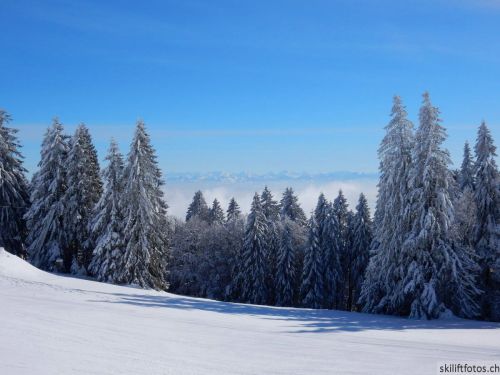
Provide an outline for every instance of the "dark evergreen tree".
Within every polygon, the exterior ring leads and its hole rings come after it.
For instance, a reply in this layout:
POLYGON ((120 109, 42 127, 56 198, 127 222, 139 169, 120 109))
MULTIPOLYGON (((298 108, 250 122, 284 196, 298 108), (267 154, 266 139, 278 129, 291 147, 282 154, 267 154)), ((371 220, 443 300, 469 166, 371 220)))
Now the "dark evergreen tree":
POLYGON ((298 199, 294 192, 292 188, 288 187, 283 194, 282 198, 280 202, 280 216, 283 218, 287 218, 303 226, 307 226, 307 220, 306 216, 299 203, 298 204, 298 199))
POLYGON ((312 308, 322 308, 324 301, 324 296, 322 266, 323 260, 319 243, 318 226, 316 222, 315 215, 312 215, 309 224, 309 236, 308 245, 305 252, 302 276, 302 282, 300 290, 302 306, 312 308))
POLYGON ((125 242, 124 265, 119 279, 126 283, 137 284, 144 287, 150 287, 158 289, 166 289, 166 266, 168 250, 166 212, 167 206, 163 199, 163 193, 162 188, 163 184, 162 175, 157 163, 156 156, 143 122, 139 120, 124 171, 124 199, 126 203, 124 211, 125 232, 125 242))
POLYGON ((27 232, 24 216, 29 206, 29 199, 28 184, 25 176, 26 170, 23 166, 23 157, 20 152, 20 145, 17 139, 17 134, 18 130, 7 126, 11 119, 10 115, 0 108, 0 247, 4 247, 8 251, 14 254, 22 257, 26 257, 26 251, 24 244, 27 232))
POLYGON ((227 222, 230 222, 237 219, 241 217, 241 211, 239 206, 233 196, 230 201, 228 206, 227 213, 226 218, 227 216, 227 222))
POLYGON ((268 274, 267 261, 266 236, 267 231, 266 218, 263 211, 259 195, 256 193, 253 199, 250 213, 247 220, 243 250, 242 255, 242 262, 241 269, 243 284, 242 296, 244 301, 255 304, 265 304, 268 300, 267 280, 268 274))
POLYGON ((350 246, 349 217, 350 213, 348 209, 347 201, 341 189, 332 204, 331 215, 336 219, 332 222, 335 227, 328 229, 333 237, 331 241, 333 245, 333 251, 339 257, 340 268, 333 273, 338 275, 339 279, 336 284, 335 295, 335 308, 340 309, 348 309, 347 303, 351 279, 351 267, 352 257, 350 251, 350 246))
POLYGON ((278 203, 274 199, 272 194, 266 185, 263 191, 261 197, 261 203, 264 215, 268 221, 276 222, 279 218, 279 207, 278 203))
POLYGON ((54 119, 53 124, 46 132, 43 141, 38 171, 34 174, 31 185, 31 200, 32 204, 25 216, 29 233, 27 239, 29 260, 37 267, 50 271, 68 271, 71 265, 71 254, 63 254, 66 242, 65 232, 62 230, 65 211, 63 198, 66 190, 66 173, 65 168, 68 149, 67 138, 63 133, 63 127, 58 119, 54 119))
POLYGON ((351 280, 349 293, 348 306, 350 310, 354 309, 359 310, 359 306, 356 305, 359 298, 366 268, 369 261, 369 250, 373 239, 372 226, 368 204, 364 194, 360 194, 354 217, 352 223, 351 231, 353 235, 352 248, 351 246, 350 253, 352 254, 351 271, 350 269, 351 280))
POLYGON ((463 160, 460 171, 458 175, 458 184, 461 191, 465 191, 467 189, 474 191, 474 163, 471 155, 471 151, 468 142, 465 142, 463 156, 463 160))
POLYGON ((209 209, 207 204, 201 191, 197 191, 194 195, 193 200, 188 209, 186 216, 186 222, 196 217, 201 220, 208 221, 209 219, 209 209))
POLYGON ((277 257, 277 262, 275 282, 276 288, 276 304, 279 306, 293 306, 295 298, 294 294, 295 290, 294 287, 296 275, 295 246, 293 231, 295 229, 291 220, 284 218, 283 227, 279 250, 277 257))
POLYGON ((277 255, 279 251, 280 243, 280 233, 281 229, 279 225, 279 206, 268 187, 266 185, 261 196, 261 203, 264 216, 265 216, 266 222, 265 244, 267 257, 267 265, 268 273, 266 279, 268 294, 268 303, 272 305, 275 304, 275 285, 276 281, 275 279, 277 263, 277 255))
POLYGON ((123 214, 125 202, 123 199, 123 174, 124 164, 122 155, 119 150, 116 142, 112 141, 106 159, 108 164, 103 173, 105 184, 104 191, 93 212, 89 225, 89 230, 91 241, 93 245, 93 256, 88 269, 90 274, 100 281, 114 283, 120 283, 125 282, 119 278, 121 271, 124 266, 124 253, 125 245, 124 238, 125 236, 123 214))
POLYGON ((218 200, 214 199, 212 206, 209 211, 209 223, 213 225, 220 225, 224 224, 225 220, 225 216, 221 206, 218 200))

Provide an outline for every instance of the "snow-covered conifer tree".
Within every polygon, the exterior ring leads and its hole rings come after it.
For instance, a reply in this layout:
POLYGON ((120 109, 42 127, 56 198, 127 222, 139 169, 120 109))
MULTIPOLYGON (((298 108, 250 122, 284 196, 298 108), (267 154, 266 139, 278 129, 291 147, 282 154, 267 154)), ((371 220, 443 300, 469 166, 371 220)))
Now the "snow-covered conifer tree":
POLYGON ((461 293, 454 305, 468 305, 475 298, 474 291, 466 287, 463 275, 469 273, 474 261, 460 248, 454 249, 450 228, 453 221, 453 208, 449 192, 450 174, 448 167, 450 160, 448 151, 440 148, 446 137, 446 132, 440 123, 439 110, 430 103, 429 95, 425 93, 419 116, 420 125, 416 133, 412 167, 410 173, 412 190, 410 194, 411 200, 412 228, 399 256, 398 267, 398 274, 401 279, 394 290, 392 313, 406 315, 415 318, 436 318, 453 306, 446 303, 450 286, 455 290, 461 289, 461 293))
POLYGON ((242 296, 244 301, 256 304, 264 304, 268 301, 267 279, 268 274, 267 261, 266 236, 266 218, 263 211, 259 195, 255 193, 246 225, 244 244, 242 254, 242 264, 240 270, 242 275, 243 285, 242 296))
POLYGON ((300 290, 301 298, 301 303, 304 307, 315 308, 320 308, 323 306, 324 300, 322 256, 319 242, 318 227, 314 213, 311 217, 309 224, 309 236, 308 245, 305 251, 302 275, 302 281, 300 290))
POLYGON ((225 216, 221 206, 218 200, 214 199, 212 206, 209 211, 209 222, 210 224, 221 225, 225 222, 225 216))
POLYGON ((66 163, 66 171, 67 189, 63 198, 65 209, 63 227, 66 236, 65 253, 73 255, 72 271, 76 273, 84 272, 93 255, 89 238, 89 221, 94 208, 102 195, 102 184, 96 150, 94 146, 88 128, 83 124, 79 124, 70 142, 68 155, 66 163))
POLYGON ((165 232, 167 227, 166 218, 166 212, 167 206, 163 199, 163 193, 162 188, 163 184, 162 175, 157 163, 156 156, 143 122, 139 120, 124 171, 124 198, 125 243, 124 266, 118 279, 126 283, 131 283, 146 287, 161 289, 166 289, 166 266, 168 249, 167 236, 165 232))
POLYGON ((334 299, 336 286, 340 276, 337 272, 340 266, 337 252, 335 252, 334 239, 336 218, 332 214, 331 205, 322 192, 319 197, 313 214, 318 238, 318 243, 321 259, 320 272, 323 278, 322 283, 324 301, 322 307, 331 308, 334 306, 334 299))
POLYGON ((26 251, 24 243, 27 233, 24 216, 29 206, 29 200, 28 185, 25 175, 26 171, 23 165, 23 157, 20 152, 20 145, 17 139, 17 129, 11 128, 7 126, 11 119, 8 113, 0 108, 0 247, 4 247, 8 251, 22 257, 26 257, 26 251))
POLYGON ((239 206, 234 197, 230 200, 228 207, 227 212, 226 218, 227 216, 227 222, 230 222, 237 219, 241 217, 241 211, 239 206))
POLYGON ((303 226, 307 226, 307 219, 305 214, 303 210, 298 202, 298 199, 294 192, 292 188, 288 187, 283 194, 282 198, 280 202, 280 216, 283 218, 287 218, 303 226))
POLYGON ((119 277, 124 264, 124 250, 125 246, 124 237, 125 237, 124 230, 123 211, 125 203, 123 199, 123 172, 124 164, 122 155, 119 150, 116 142, 112 140, 106 159, 108 163, 107 167, 103 171, 103 175, 105 182, 105 187, 102 195, 94 210, 89 225, 90 238, 93 245, 93 254, 92 259, 88 268, 90 274, 100 281, 115 283, 119 283, 123 282, 119 277))
POLYGON ((42 145, 41 159, 38 165, 39 169, 33 176, 31 184, 31 200, 32 204, 25 216, 29 233, 27 239, 29 260, 37 267, 50 271, 69 271, 72 259, 71 254, 63 253, 66 242, 65 234, 62 229, 65 210, 63 202, 63 197, 66 190, 66 175, 65 168, 68 149, 67 138, 63 133, 63 125, 55 118, 52 126, 46 131, 42 145))
POLYGON ((202 192, 197 190, 194 195, 193 200, 188 209, 186 216, 186 222, 196 217, 201 220, 205 221, 209 221, 209 209, 202 192))
POLYGON ((263 191, 261 197, 261 203, 264 214, 267 220, 273 222, 278 221, 279 217, 279 207, 278 203, 274 199, 272 194, 266 185, 263 191))
POLYGON ((474 190, 474 164, 473 160, 471 156, 471 151, 468 142, 465 142, 463 156, 463 160, 460 171, 458 177, 458 184, 461 191, 468 189, 472 191, 474 190))
POLYGON ((292 306, 294 302, 294 287, 296 275, 295 248, 293 229, 293 223, 290 219, 286 218, 284 220, 279 250, 277 256, 277 261, 275 281, 276 293, 276 304, 279 306, 292 306))
POLYGON ((380 178, 378 186, 378 194, 374 222, 374 240, 371 247, 371 257, 366 271, 359 303, 363 304, 365 312, 388 312, 391 303, 390 297, 398 278, 396 272, 398 255, 411 225, 409 205, 409 174, 412 162, 411 156, 413 145, 413 124, 408 120, 406 110, 399 96, 394 96, 390 123, 385 127, 386 133, 378 149, 380 178))
POLYGON ((266 185, 261 196, 261 202, 263 213, 266 219, 266 232, 265 236, 266 238, 265 242, 267 257, 267 268, 268 272, 267 277, 268 303, 274 304, 275 300, 275 280, 277 261, 277 256, 280 245, 280 233, 281 229, 279 223, 279 205, 266 185))
POLYGON ((332 247, 335 258, 329 257, 334 259, 338 256, 340 267, 335 270, 335 263, 330 260, 328 271, 325 273, 328 278, 329 284, 337 286, 333 292, 335 299, 335 307, 338 309, 347 309, 348 293, 350 288, 352 255, 350 251, 350 228, 349 224, 350 216, 347 201, 341 189, 331 206, 331 214, 336 220, 329 222, 332 224, 328 230, 331 239, 332 247), (334 277, 338 278, 336 283, 334 277))
POLYGON ((351 286, 349 293, 348 305, 350 309, 354 308, 359 298, 366 268, 369 261, 369 250, 373 239, 371 219, 367 201, 363 193, 361 193, 356 208, 356 212, 352 221, 352 226, 351 230, 353 235, 352 248, 349 250, 352 255, 351 269, 350 273, 351 277, 351 286))
POLYGON ((490 132, 484 120, 479 128, 475 148, 476 159, 475 170, 476 187, 475 196, 477 211, 477 221, 475 237, 476 250, 480 258, 479 262, 482 270, 480 284, 485 292, 482 305, 483 316, 500 321, 500 283, 500 239, 500 178, 498 168, 495 161, 496 149, 490 132))

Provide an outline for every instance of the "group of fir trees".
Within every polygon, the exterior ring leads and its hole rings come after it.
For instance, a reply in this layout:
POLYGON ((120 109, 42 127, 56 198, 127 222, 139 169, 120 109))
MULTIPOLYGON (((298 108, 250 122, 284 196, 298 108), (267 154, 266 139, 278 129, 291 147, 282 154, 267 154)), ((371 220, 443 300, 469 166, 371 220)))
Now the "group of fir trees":
POLYGON ((194 295, 259 304, 269 304, 281 306, 302 306, 314 308, 334 308, 350 310, 360 309, 356 302, 360 293, 362 277, 368 262, 368 252, 372 237, 372 225, 366 198, 361 194, 355 213, 349 212, 346 200, 342 193, 330 204, 322 194, 312 218, 308 221, 292 189, 286 189, 279 204, 274 198, 267 186, 260 196, 257 192, 253 198, 249 215, 243 220, 238 205, 234 199, 229 202, 226 221, 213 221, 211 212, 220 209, 217 201, 209 209, 201 192, 196 192, 189 207, 185 224, 177 222, 172 246, 171 283, 172 291, 194 295), (216 233, 219 240, 213 241, 216 233))
POLYGON ((63 126, 57 118, 46 131, 42 145, 40 162, 30 184, 26 181, 15 130, 7 127, 10 118, 6 112, 0 110, 0 245, 11 252, 27 258, 34 265, 44 270, 90 275, 101 281, 131 284, 165 289, 167 285, 167 229, 166 206, 163 200, 161 173, 143 123, 138 122, 128 158, 125 164, 116 144, 112 141, 107 158, 108 164, 101 176, 97 154, 87 127, 81 123, 72 137, 65 135, 63 126))
POLYGON ((500 320, 500 179, 492 136, 484 121, 479 128, 473 154, 469 145, 465 144, 463 162, 458 170, 450 170, 450 155, 443 145, 447 135, 437 110, 425 93, 419 116, 419 127, 415 130, 399 97, 395 97, 391 117, 379 149, 380 175, 375 213, 372 221, 365 196, 361 195, 354 212, 350 211, 342 192, 331 202, 321 193, 312 216, 308 220, 292 189, 287 189, 278 203, 268 188, 253 197, 250 213, 244 216, 233 197, 225 213, 216 198, 209 208, 201 191, 196 192, 184 220, 167 220, 161 172, 143 122, 138 122, 128 156, 124 159, 113 141, 106 158, 107 164, 101 173, 89 130, 82 123, 71 137, 66 136, 62 125, 56 118, 44 137, 39 165, 28 184, 16 130, 9 127, 10 116, 0 109, 0 246, 45 270, 88 274, 101 281, 165 289, 184 294, 251 303, 362 311, 432 319, 451 313, 462 317, 500 320))
POLYGON ((464 150, 464 160, 459 171, 453 172, 449 170, 450 160, 449 153, 443 146, 447 132, 441 124, 438 108, 434 107, 426 92, 419 115, 419 126, 415 132, 399 96, 394 98, 391 121, 386 128, 386 134, 379 149, 380 167, 379 191, 375 215, 374 234, 370 260, 362 286, 360 302, 364 307, 364 311, 431 319, 452 312, 457 315, 471 318, 480 316, 498 320, 499 271, 500 229, 499 173, 495 161, 495 148, 490 134, 484 122, 480 125, 475 150, 477 159, 473 162, 468 143, 464 150))
POLYGON ((304 259, 300 292, 302 306, 314 308, 329 308, 347 310, 359 310, 359 305, 357 303, 361 288, 361 282, 368 263, 369 247, 372 241, 372 224, 368 206, 365 196, 361 194, 354 214, 350 209, 341 190, 333 202, 328 202, 324 195, 320 195, 318 202, 309 222, 309 234, 304 259))

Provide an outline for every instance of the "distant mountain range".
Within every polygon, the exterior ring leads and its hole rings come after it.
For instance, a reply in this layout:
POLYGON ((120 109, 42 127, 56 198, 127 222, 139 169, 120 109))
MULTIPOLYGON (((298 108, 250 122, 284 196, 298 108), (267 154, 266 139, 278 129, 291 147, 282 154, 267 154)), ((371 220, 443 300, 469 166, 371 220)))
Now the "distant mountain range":
POLYGON ((342 171, 322 173, 291 172, 287 171, 259 174, 244 172, 231 173, 227 172, 214 171, 205 173, 189 172, 173 172, 167 174, 166 179, 168 183, 183 182, 216 182, 233 183, 267 181, 324 181, 347 180, 367 179, 378 178, 378 173, 363 173, 347 171, 342 171))

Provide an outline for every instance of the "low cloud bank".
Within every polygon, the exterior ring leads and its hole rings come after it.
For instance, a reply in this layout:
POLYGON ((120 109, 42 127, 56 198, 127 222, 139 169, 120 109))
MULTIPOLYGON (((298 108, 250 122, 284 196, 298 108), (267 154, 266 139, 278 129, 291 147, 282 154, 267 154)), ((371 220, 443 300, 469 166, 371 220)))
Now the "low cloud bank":
POLYGON ((276 200, 280 200, 282 194, 286 187, 292 187, 299 198, 299 202, 308 216, 316 204, 319 195, 322 191, 330 201, 338 195, 339 190, 342 190, 348 201, 350 208, 354 210, 360 193, 363 192, 367 198, 373 214, 377 191, 377 178, 363 178, 359 179, 323 181, 319 182, 311 181, 277 181, 237 182, 233 183, 202 181, 182 182, 168 182, 165 189, 166 199, 169 206, 169 214, 183 219, 195 192, 201 189, 209 206, 216 197, 220 202, 225 210, 230 200, 234 196, 244 213, 249 211, 252 198, 255 192, 261 193, 264 187, 268 186, 276 200))

